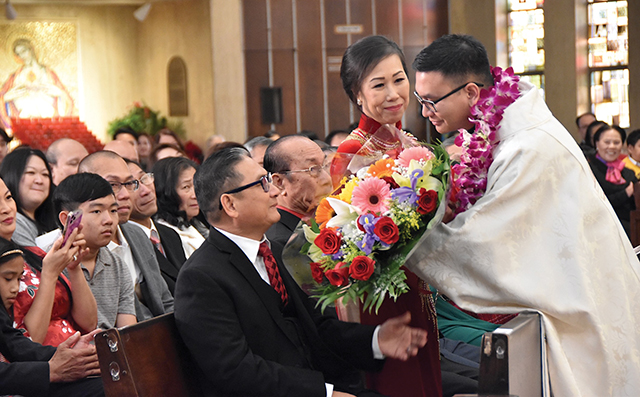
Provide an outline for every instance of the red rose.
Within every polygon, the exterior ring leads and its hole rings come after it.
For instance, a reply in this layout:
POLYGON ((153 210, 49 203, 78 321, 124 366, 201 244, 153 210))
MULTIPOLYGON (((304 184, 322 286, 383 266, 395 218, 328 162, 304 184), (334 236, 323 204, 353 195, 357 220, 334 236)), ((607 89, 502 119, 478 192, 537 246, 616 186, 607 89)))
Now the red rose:
POLYGON ((314 244, 317 245, 324 254, 334 254, 338 252, 341 244, 341 239, 333 228, 324 228, 320 233, 314 240, 314 244))
POLYGON ((438 195, 436 191, 432 190, 426 191, 423 187, 420 191, 420 195, 418 199, 418 206, 417 210, 420 214, 425 215, 431 213, 436 208, 438 199, 438 195))
POLYGON ((329 281, 332 285, 340 287, 346 284, 348 280, 349 272, 349 268, 345 262, 339 262, 334 269, 328 270, 325 274, 329 281))
POLYGON ((397 242, 399 238, 399 231, 397 226, 390 217, 385 217, 380 218, 375 225, 374 229, 374 233, 379 237, 381 241, 387 244, 393 244, 397 242))
POLYGON ((389 185, 391 189, 395 189, 400 187, 399 186, 392 177, 388 176, 381 178, 383 180, 389 185))
POLYGON ((350 274, 353 279, 367 281, 373 273, 375 269, 375 261, 367 256, 358 256, 354 258, 350 267, 350 274))
POLYGON ((318 283, 322 283, 324 273, 319 263, 315 262, 311 262, 310 265, 311 270, 313 279, 318 283))

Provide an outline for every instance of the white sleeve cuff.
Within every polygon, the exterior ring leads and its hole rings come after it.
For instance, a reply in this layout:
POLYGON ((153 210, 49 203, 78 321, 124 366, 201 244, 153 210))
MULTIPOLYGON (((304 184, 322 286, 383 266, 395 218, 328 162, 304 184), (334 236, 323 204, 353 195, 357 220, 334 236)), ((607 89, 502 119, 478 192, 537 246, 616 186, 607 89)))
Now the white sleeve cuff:
POLYGON ((379 345, 378 336, 380 329, 380 325, 378 325, 375 329, 373 334, 372 343, 372 348, 374 359, 381 360, 385 359, 386 357, 385 356, 380 349, 379 345))
POLYGON ((326 393, 327 397, 332 397, 333 393, 334 386, 333 384, 325 383, 326 390, 327 394, 326 393))

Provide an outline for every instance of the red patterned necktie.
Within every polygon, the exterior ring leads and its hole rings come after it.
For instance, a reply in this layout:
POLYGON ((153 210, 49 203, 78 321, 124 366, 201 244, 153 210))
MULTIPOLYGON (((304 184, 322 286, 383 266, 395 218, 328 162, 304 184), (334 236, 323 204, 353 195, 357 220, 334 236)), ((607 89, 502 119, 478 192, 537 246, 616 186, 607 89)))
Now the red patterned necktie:
POLYGON ((260 245, 258 254, 263 258, 267 272, 269 277, 269 281, 271 285, 280 296, 283 302, 286 306, 288 299, 288 295, 280 274, 274 257, 266 241, 263 241, 260 245))
POLYGON ((152 243, 158 250, 162 255, 166 257, 166 255, 162 246, 159 238, 155 234, 153 230, 151 231, 150 240, 152 243))

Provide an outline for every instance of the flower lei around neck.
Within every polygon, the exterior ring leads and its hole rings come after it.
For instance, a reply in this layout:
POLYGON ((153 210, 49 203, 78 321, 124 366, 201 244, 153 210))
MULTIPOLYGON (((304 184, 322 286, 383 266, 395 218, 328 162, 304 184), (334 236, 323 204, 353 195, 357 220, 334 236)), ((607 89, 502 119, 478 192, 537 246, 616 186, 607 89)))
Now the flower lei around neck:
POLYGON ((464 129, 460 129, 455 141, 456 145, 462 148, 460 163, 452 166, 452 188, 450 198, 455 215, 465 211, 484 195, 487 187, 487 180, 488 170, 493 161, 493 150, 500 142, 495 138, 505 109, 521 96, 518 88, 519 76, 515 75, 511 67, 503 71, 500 67, 492 67, 491 72, 494 79, 494 86, 489 89, 482 89, 479 100, 471 109, 471 115, 469 119, 475 126, 473 134, 464 129))

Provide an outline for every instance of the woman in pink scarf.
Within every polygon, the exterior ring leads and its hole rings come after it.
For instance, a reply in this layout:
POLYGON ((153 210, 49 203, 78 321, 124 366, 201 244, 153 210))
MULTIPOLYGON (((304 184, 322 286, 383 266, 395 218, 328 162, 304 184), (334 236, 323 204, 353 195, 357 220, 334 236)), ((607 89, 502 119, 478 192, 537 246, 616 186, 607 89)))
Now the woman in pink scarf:
POLYGON ((634 198, 634 184, 638 181, 633 171, 624 167, 622 160, 625 156, 620 153, 627 134, 620 126, 603 124, 594 135, 594 140, 596 148, 596 154, 589 158, 591 169, 616 213, 628 236, 630 232, 630 211, 636 209, 634 198))

